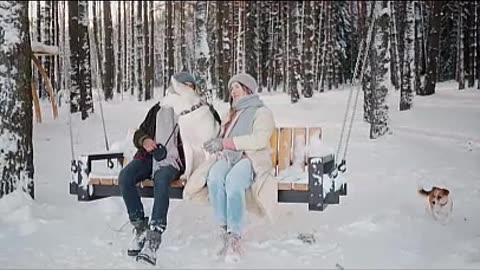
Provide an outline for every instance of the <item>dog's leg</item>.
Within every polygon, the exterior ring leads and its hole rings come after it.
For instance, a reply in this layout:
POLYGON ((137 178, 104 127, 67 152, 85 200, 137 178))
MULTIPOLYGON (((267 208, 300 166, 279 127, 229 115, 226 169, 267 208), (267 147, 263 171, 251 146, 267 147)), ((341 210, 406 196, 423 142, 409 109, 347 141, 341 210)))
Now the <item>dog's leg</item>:
POLYGON ((193 163, 194 155, 193 150, 190 144, 189 143, 185 141, 183 145, 185 157, 185 170, 183 175, 181 176, 180 177, 181 180, 188 180, 192 172, 193 163))

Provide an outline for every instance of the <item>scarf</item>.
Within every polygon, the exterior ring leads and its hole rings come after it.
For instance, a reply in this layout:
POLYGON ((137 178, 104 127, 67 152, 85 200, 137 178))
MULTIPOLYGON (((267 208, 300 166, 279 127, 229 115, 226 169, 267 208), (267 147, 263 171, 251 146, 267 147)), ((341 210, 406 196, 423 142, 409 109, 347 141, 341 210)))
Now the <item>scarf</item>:
MULTIPOLYGON (((236 116, 231 122, 228 128, 225 132, 225 137, 233 137, 247 135, 253 133, 253 125, 255 114, 258 108, 264 106, 263 102, 259 98, 258 94, 253 94, 241 98, 237 100, 232 103, 232 108, 235 112, 236 116)), ((222 152, 228 163, 232 166, 236 164, 242 157, 244 151, 224 149, 222 152)))

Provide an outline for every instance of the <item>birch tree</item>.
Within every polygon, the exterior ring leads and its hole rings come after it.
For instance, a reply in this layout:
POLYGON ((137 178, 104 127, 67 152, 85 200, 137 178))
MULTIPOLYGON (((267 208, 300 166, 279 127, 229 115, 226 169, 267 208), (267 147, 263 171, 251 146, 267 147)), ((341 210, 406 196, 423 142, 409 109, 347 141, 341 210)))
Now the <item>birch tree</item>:
POLYGON ((389 125, 388 106, 385 99, 388 93, 387 85, 390 79, 387 74, 389 62, 388 51, 389 34, 388 30, 389 24, 389 18, 388 1, 381 1, 377 2, 371 2, 371 14, 376 17, 372 35, 373 39, 370 47, 370 51, 367 69, 364 76, 363 88, 364 92, 364 107, 366 120, 370 123, 370 138, 375 139, 384 135, 389 131, 389 125))
POLYGON ((195 4, 195 26, 196 24, 195 39, 196 50, 195 52, 196 64, 195 71, 196 79, 201 90, 205 90, 206 86, 209 58, 209 48, 207 38, 207 9, 208 1, 197 1, 195 4))
POLYGON ((29 193, 32 198, 34 197, 34 185, 33 180, 34 172, 32 130, 33 121, 32 102, 31 79, 31 57, 30 32, 28 16, 28 1, 0 1, 0 142, 1 146, 0 157, 0 198, 16 190, 21 190, 29 193))
POLYGON ((415 25, 414 16, 414 5, 413 1, 406 1, 406 27, 404 33, 404 39, 405 44, 403 52, 404 52, 402 68, 402 80, 400 98, 400 111, 408 110, 412 107, 413 99, 413 91, 415 75, 414 42, 414 29, 415 25))

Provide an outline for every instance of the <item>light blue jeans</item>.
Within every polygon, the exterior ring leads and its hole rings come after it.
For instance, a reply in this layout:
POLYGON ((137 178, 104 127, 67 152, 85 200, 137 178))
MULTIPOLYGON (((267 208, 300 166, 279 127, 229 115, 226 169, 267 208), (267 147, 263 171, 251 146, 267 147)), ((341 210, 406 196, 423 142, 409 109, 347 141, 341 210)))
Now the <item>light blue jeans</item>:
POLYGON ((215 219, 222 226, 227 226, 227 231, 240 235, 245 222, 246 204, 246 191, 252 183, 253 177, 252 165, 249 159, 243 158, 232 167, 223 159, 218 160, 211 168, 208 174, 207 183, 210 201, 213 207, 215 219))

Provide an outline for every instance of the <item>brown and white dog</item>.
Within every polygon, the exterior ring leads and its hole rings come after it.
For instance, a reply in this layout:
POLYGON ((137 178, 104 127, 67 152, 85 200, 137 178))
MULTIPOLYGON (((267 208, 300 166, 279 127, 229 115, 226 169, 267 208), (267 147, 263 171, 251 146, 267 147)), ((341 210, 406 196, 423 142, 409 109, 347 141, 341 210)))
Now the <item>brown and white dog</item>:
POLYGON ((432 190, 428 191, 422 188, 419 189, 418 192, 422 197, 426 197, 428 202, 428 211, 436 221, 446 222, 450 221, 451 216, 453 209, 453 201, 450 195, 450 191, 447 189, 434 186, 430 189, 432 190))

